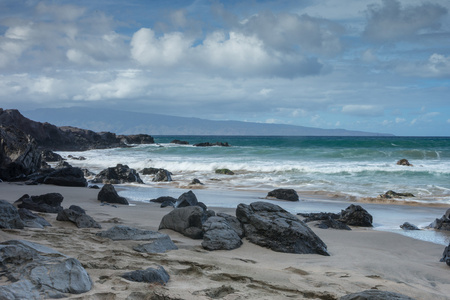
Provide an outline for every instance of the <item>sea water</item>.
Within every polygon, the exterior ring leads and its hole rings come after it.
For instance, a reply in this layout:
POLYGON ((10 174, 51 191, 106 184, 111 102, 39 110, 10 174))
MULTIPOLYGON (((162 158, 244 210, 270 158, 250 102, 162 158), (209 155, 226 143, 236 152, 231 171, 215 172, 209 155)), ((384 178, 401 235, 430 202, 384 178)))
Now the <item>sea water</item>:
MULTIPOLYGON (((140 175, 146 185, 124 185, 121 190, 121 195, 136 201, 144 201, 161 196, 170 196, 177 197, 184 191, 190 189, 189 183, 196 177, 203 183, 202 189, 194 192, 203 196, 202 200, 209 206, 235 207, 240 202, 249 203, 265 197, 268 191, 278 188, 294 188, 301 196, 303 203, 284 203, 291 212, 300 212, 300 207, 314 203, 310 212, 339 210, 350 201, 376 198, 389 190, 401 193, 411 193, 415 196, 395 200, 399 204, 408 201, 430 204, 450 205, 450 137, 318 137, 254 136, 155 136, 155 144, 131 147, 77 152, 57 152, 65 157, 69 155, 82 156, 87 160, 70 160, 71 165, 86 168, 95 173, 118 164, 124 164, 139 171, 149 167, 166 169, 172 173, 172 182, 159 183, 153 182, 150 175, 140 175), (197 147, 193 145, 202 142, 227 142, 230 146, 197 147), (215 170, 225 168, 233 171, 235 175, 216 174, 215 170), (407 159, 413 166, 396 165, 400 159, 407 159), (187 141, 188 145, 170 143, 175 139, 187 141), (247 191, 248 195, 237 192, 247 191), (323 204, 322 210, 318 202, 323 204), (211 193, 207 190, 220 192, 211 193)), ((402 211, 410 210, 417 215, 418 226, 427 223, 417 212, 403 206, 389 217, 387 212, 374 212, 384 220, 376 226, 383 229, 398 228, 397 219, 402 211)), ((437 218, 446 213, 444 208, 431 210, 422 215, 430 220, 432 213, 437 218)), ((377 206, 373 206, 372 211, 376 211, 377 206)), ((440 244, 449 243, 445 239, 440 244)))

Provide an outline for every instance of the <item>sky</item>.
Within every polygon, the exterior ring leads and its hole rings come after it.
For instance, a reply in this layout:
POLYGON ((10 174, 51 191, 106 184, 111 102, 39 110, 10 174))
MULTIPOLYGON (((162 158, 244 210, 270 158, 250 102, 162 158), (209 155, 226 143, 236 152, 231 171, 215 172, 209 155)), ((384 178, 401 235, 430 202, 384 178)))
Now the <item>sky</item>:
POLYGON ((217 120, 235 120, 253 122, 287 124, 332 129, 336 128, 412 136, 450 136, 450 0, 421 1, 417 0, 274 0, 225 1, 215 0, 181 1, 151 0, 86 0, 68 1, 0 0, 0 107, 18 109, 24 111, 39 108, 86 106, 217 120))

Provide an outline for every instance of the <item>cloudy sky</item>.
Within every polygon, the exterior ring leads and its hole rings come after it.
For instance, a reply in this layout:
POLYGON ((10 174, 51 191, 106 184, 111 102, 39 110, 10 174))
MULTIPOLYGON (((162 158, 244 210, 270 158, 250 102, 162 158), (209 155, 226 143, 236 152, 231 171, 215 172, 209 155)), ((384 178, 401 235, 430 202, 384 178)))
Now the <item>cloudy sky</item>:
POLYGON ((450 135, 450 0, 352 0, 340 1, 326 0, 230 1, 200 0, 196 1, 90 0, 64 1, 0 0, 0 107, 24 110, 47 107, 91 106, 219 120, 235 120, 393 133, 399 135, 450 135))

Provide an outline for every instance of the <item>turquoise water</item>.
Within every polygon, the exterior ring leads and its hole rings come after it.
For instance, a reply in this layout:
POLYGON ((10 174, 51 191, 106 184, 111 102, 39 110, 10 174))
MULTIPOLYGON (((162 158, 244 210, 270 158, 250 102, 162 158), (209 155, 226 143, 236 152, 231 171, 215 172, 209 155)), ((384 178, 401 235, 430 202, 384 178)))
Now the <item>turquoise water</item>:
POLYGON ((88 159, 84 161, 69 161, 74 165, 88 168, 95 172, 122 163, 138 170, 148 167, 163 168, 173 172, 173 183, 153 183, 149 176, 142 176, 144 181, 150 185, 186 186, 195 177, 205 184, 204 188, 265 191, 275 188, 292 188, 301 193, 309 193, 323 195, 329 197, 356 198, 375 197, 389 190, 412 193, 416 196, 407 200, 450 204, 450 138, 444 137, 270 137, 208 136, 155 136, 155 144, 119 149, 96 150, 78 153, 88 159), (202 142, 228 142, 231 147, 194 147, 193 144, 202 142), (233 171, 235 175, 218 175, 213 172, 219 168, 227 168, 233 171), (400 166, 395 163, 402 158, 407 158, 413 167, 400 166), (175 139, 187 141, 190 145, 179 145, 169 143, 175 139))

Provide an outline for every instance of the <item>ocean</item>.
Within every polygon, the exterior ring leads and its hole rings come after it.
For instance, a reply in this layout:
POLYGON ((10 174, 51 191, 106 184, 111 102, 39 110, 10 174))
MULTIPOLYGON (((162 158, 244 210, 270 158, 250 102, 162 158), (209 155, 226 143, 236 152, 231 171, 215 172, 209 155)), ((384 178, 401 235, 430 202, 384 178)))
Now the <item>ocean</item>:
MULTIPOLYGON (((57 152, 65 157, 69 155, 82 156, 87 160, 68 160, 71 165, 89 169, 95 173, 121 163, 140 171, 144 168, 164 168, 172 173, 173 182, 152 182, 152 175, 140 175, 146 185, 132 184, 122 185, 119 194, 132 200, 145 202, 160 196, 178 197, 182 192, 193 189, 199 199, 209 206, 234 207, 241 202, 252 202, 265 197, 269 191, 278 188, 291 188, 298 192, 303 202, 297 203, 282 202, 282 206, 293 212, 341 211, 348 202, 358 201, 367 202, 390 190, 400 193, 412 193, 414 197, 395 199, 394 203, 417 202, 428 204, 450 205, 450 137, 298 137, 276 136, 155 136, 155 144, 131 147, 77 152, 57 152), (203 142, 227 142, 230 146, 197 147, 192 145, 203 142), (215 170, 225 168, 233 171, 235 175, 216 174, 215 170), (401 166, 396 164, 399 159, 406 159, 414 166, 401 166), (188 185, 195 178, 204 183, 200 188, 188 185), (175 139, 187 141, 189 146, 170 143, 175 139)), ((406 221, 414 222, 420 226, 425 226, 445 213, 446 208, 430 208, 419 210, 404 205, 396 208, 390 203, 392 211, 388 213, 372 203, 365 203, 383 220, 376 225, 380 228, 394 230, 406 216, 411 216, 406 221)), ((448 245, 448 237, 439 242, 448 245)))

